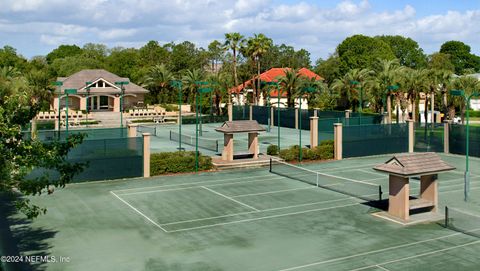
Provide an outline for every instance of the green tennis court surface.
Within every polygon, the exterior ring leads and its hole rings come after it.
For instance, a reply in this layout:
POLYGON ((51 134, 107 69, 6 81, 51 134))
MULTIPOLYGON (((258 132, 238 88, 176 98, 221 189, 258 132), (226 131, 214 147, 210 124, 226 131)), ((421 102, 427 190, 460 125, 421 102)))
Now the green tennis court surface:
MULTIPOLYGON (((458 168, 454 171, 439 175, 439 193, 442 213, 445 205, 466 214, 457 220, 458 213, 451 213, 459 229, 454 230, 443 227, 443 222, 405 226, 384 220, 371 214, 378 211, 354 195, 348 195, 268 172, 267 168, 137 179, 71 185, 55 192, 53 196, 34 197, 35 202, 48 208, 48 213, 33 222, 26 221, 18 215, 8 215, 12 238, 8 249, 30 255, 51 255, 71 258, 69 263, 38 263, 33 268, 40 270, 374 270, 477 270, 480 265, 480 240, 476 234, 480 229, 480 159, 472 158, 471 202, 463 202, 463 156, 441 154, 443 159, 458 168)), ((326 175, 331 176, 328 185, 333 187, 348 186, 349 182, 364 182, 384 188, 384 197, 388 197, 387 184, 388 177, 371 169, 374 165, 385 162, 391 155, 301 165, 311 172, 320 172, 320 183, 326 175)), ((413 195, 419 184, 412 179, 413 195)))

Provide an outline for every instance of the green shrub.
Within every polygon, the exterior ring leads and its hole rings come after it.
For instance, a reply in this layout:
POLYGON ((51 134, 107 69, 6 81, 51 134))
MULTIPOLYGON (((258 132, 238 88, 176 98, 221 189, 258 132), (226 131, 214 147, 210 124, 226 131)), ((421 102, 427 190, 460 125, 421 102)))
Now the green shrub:
MULTIPOLYGON (((334 155, 334 151, 333 140, 328 140, 321 142, 321 144, 315 148, 311 149, 307 148, 302 148, 302 160, 325 160, 332 159, 334 155)), ((280 150, 279 154, 280 158, 284 159, 286 161, 291 161, 298 160, 299 156, 299 146, 295 145, 287 149, 280 150)))
POLYGON ((275 145, 272 144, 268 146, 267 149, 267 154, 270 155, 278 155, 278 147, 279 146, 275 145))
POLYGON ((470 110, 469 112, 469 116, 471 117, 480 118, 480 111, 478 111, 470 110))
MULTIPOLYGON (((191 172, 195 171, 195 151, 187 152, 182 151, 178 152, 167 152, 157 153, 151 154, 150 169, 151 176, 152 176, 170 173, 191 172)), ((212 169, 213 166, 212 161, 210 156, 204 156, 199 153, 199 170, 207 170, 212 169)))

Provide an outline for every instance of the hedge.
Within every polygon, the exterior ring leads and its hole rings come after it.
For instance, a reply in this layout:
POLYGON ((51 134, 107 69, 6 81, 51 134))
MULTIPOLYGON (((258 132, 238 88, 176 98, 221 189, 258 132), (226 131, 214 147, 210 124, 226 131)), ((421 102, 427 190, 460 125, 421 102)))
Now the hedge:
MULTIPOLYGON (((191 151, 178 151, 176 152, 167 152, 157 153, 151 154, 150 165, 150 172, 151 176, 166 174, 170 173, 191 172, 195 171, 195 152, 191 151)), ((210 156, 204 156, 199 153, 199 170, 207 170, 212 169, 213 166, 212 161, 210 156)))
MULTIPOLYGON (((312 149, 306 148, 302 148, 302 160, 326 160, 334 158, 334 149, 333 140, 326 140, 322 141, 320 145, 312 149)), ((299 146, 295 145, 288 149, 280 150, 279 154, 280 158, 284 159, 285 161, 289 161, 298 160, 299 156, 299 146)))

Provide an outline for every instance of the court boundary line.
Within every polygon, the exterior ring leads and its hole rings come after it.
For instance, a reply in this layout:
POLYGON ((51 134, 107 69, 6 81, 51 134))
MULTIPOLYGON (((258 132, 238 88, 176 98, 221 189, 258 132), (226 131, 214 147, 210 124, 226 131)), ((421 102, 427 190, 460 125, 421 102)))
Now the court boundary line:
POLYGON ((399 262, 416 258, 429 255, 436 254, 442 252, 447 251, 458 248, 469 246, 475 244, 480 243, 480 240, 476 240, 459 245, 452 246, 434 251, 427 252, 407 257, 397 259, 384 262, 373 265, 363 267, 349 270, 347 271, 357 271, 366 269, 374 267, 380 265, 384 265, 399 262))
POLYGON ((157 227, 166 233, 168 233, 168 231, 161 226, 146 215, 144 214, 140 211, 125 200, 120 197, 112 191, 110 191, 110 193, 122 202, 139 214, 150 222, 157 227))
MULTIPOLYGON (((296 270, 304 268, 316 266, 328 263, 339 262, 349 259, 362 256, 373 254, 380 252, 392 250, 399 248, 402 248, 415 245, 443 239, 448 238, 453 236, 462 235, 463 233, 458 232, 438 237, 432 238, 427 239, 403 244, 370 251, 344 256, 335 258, 311 263, 292 267, 277 270, 280 271, 287 271, 296 270)), ((471 231, 476 231, 480 230, 480 228, 478 228, 471 231)), ((477 241, 480 242, 480 240, 477 241)))
POLYGON ((198 184, 215 183, 219 183, 223 182, 228 183, 242 183, 240 182, 224 182, 226 181, 244 179, 249 178, 247 179, 253 178, 266 177, 271 176, 271 174, 268 174, 264 175, 255 176, 247 177, 242 177, 227 179, 214 180, 206 181, 194 182, 175 184, 169 184, 153 186, 144 187, 130 188, 127 189, 111 190, 115 192, 120 192, 136 190, 148 189, 157 188, 168 187, 181 186, 198 184))
POLYGON ((311 212, 315 212, 327 210, 347 207, 352 206, 359 205, 362 203, 354 203, 350 204, 336 206, 323 208, 294 212, 283 214, 274 215, 261 217, 257 218, 253 218, 240 220, 227 222, 211 224, 202 226, 186 228, 184 228, 176 230, 172 230, 168 231, 170 233, 188 231, 194 230, 214 227, 232 224, 242 223, 247 222, 274 218, 294 215, 307 213, 311 212))
POLYGON ((202 188, 210 192, 227 199, 241 205, 250 209, 252 209, 256 211, 260 211, 260 210, 254 207, 237 200, 234 199, 221 193, 214 190, 206 187, 204 186, 200 186, 200 188, 202 188))
POLYGON ((390 270, 384 267, 379 265, 380 264, 378 264, 374 266, 385 271, 390 271, 390 270))
POLYGON ((350 199, 356 200, 355 199, 357 198, 351 197, 347 197, 349 198, 345 198, 330 200, 321 201, 308 203, 295 205, 291 205, 282 207, 278 207, 266 209, 262 209, 258 211, 250 211, 224 215, 211 217, 202 218, 194 219, 165 223, 159 224, 163 226, 171 225, 201 221, 210 220, 219 218, 230 217, 240 215, 268 212, 280 210, 289 209, 306 206, 310 206, 312 205, 329 203, 333 202, 344 201, 350 199))
POLYGON ((361 169, 357 169, 354 171, 359 171, 369 174, 377 175, 379 176, 388 177, 388 174, 383 174, 376 172, 370 172, 365 169, 359 168, 361 169))
POLYGON ((303 187, 288 189, 281 190, 277 190, 265 192, 253 193, 247 194, 243 194, 232 196, 232 198, 245 197, 254 196, 271 194, 287 192, 292 191, 304 190, 308 190, 317 188, 319 188, 315 186, 311 186, 309 187, 303 187))

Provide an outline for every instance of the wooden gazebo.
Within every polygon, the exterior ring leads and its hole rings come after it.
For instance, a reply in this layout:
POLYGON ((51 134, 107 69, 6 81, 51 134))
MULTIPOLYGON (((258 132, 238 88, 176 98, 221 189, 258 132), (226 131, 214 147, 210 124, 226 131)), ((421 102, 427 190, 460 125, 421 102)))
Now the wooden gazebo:
POLYGON ((222 152, 222 160, 229 161, 233 161, 234 155, 234 150, 233 135, 236 133, 248 133, 248 149, 249 153, 253 155, 253 159, 258 159, 259 149, 258 140, 258 136, 259 132, 264 132, 266 129, 259 125, 257 121, 253 120, 244 120, 240 121, 228 121, 224 122, 222 126, 214 130, 219 132, 224 133, 224 148, 222 152))
POLYGON ((440 156, 434 153, 414 153, 412 154, 404 154, 395 156, 383 164, 375 166, 374 169, 378 171, 384 172, 389 174, 389 201, 388 214, 403 221, 408 221, 410 217, 410 211, 424 209, 431 212, 436 212, 438 207, 438 173, 456 169, 443 161, 440 156), (409 182, 411 177, 419 177, 420 181, 420 192, 419 197, 410 199, 410 186, 409 182))

